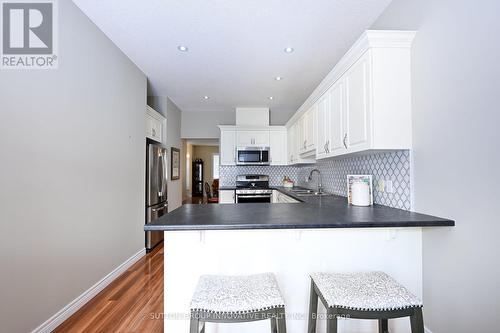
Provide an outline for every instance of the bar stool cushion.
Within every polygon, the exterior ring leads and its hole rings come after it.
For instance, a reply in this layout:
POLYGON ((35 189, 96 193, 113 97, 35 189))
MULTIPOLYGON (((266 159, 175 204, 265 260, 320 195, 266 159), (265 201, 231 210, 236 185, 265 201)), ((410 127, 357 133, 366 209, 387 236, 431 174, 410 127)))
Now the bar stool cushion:
POLYGON ((204 311, 222 313, 245 313, 254 312, 284 307, 284 301, 278 286, 275 276, 271 273, 266 273, 257 275, 243 276, 233 276, 203 275, 200 278, 191 302, 191 311, 204 311))
POLYGON ((318 273, 310 274, 320 293, 327 303, 328 307, 342 308, 363 311, 384 311, 397 310, 423 306, 421 301, 404 287, 384 272, 360 272, 356 273, 318 273))

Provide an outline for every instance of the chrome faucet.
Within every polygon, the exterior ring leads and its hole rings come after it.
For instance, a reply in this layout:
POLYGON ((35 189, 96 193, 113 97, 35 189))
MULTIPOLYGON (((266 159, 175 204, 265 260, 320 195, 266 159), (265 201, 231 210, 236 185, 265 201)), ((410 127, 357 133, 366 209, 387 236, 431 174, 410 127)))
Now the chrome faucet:
POLYGON ((320 170, 316 169, 312 169, 314 170, 311 170, 309 175, 308 177, 308 181, 310 181, 312 180, 312 176, 314 172, 317 172, 318 174, 318 188, 317 192, 320 193, 324 192, 323 191, 322 180, 322 176, 320 170))

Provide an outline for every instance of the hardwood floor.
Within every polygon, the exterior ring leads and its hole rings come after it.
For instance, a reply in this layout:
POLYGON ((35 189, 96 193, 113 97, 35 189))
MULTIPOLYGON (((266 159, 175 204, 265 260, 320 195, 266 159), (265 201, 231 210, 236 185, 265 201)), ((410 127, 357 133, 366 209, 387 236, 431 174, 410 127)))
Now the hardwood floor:
POLYGON ((164 266, 163 255, 163 243, 136 263, 82 308, 53 331, 57 333, 68 332, 97 332, 101 333, 116 332, 163 332, 163 270, 164 266))
POLYGON ((183 204, 207 204, 206 199, 205 197, 189 197, 184 199, 182 203, 183 204))

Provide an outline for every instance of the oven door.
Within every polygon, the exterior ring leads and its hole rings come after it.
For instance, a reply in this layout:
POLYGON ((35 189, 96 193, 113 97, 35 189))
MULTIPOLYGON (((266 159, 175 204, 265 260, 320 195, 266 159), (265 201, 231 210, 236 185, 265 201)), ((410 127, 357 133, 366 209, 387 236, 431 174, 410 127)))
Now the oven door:
POLYGON ((236 203, 271 203, 271 194, 236 194, 236 203))
POLYGON ((269 165, 269 148, 258 148, 252 147, 250 148, 237 148, 237 165, 269 165))

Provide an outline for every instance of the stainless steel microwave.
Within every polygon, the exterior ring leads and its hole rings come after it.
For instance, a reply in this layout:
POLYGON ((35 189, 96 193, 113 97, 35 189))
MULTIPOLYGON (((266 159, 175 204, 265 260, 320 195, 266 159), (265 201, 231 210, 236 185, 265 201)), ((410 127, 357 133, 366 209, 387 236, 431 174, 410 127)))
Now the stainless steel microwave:
POLYGON ((270 151, 269 147, 237 147, 236 154, 236 165, 270 165, 270 151))

